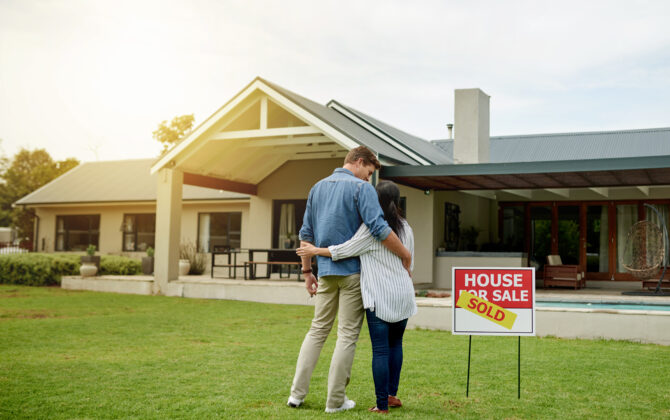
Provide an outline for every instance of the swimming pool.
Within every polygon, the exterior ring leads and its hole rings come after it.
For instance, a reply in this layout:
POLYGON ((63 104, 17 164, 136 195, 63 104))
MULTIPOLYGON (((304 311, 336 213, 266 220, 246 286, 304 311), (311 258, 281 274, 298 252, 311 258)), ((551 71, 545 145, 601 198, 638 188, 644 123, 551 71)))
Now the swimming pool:
POLYGON ((565 308, 588 309, 619 310, 657 311, 670 311, 670 305, 664 304, 651 304, 647 303, 641 304, 633 303, 601 302, 575 302, 553 301, 536 301, 536 307, 541 308, 565 308))

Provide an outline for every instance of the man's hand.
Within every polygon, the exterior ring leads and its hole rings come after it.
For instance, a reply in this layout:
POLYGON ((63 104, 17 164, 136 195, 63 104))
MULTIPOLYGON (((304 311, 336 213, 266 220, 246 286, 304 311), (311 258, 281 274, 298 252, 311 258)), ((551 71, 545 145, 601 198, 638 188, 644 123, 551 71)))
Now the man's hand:
POLYGON ((305 286, 310 296, 314 296, 317 292, 318 285, 317 280, 313 273, 306 273, 305 275, 304 273, 305 286))
POLYGON ((402 243, 398 237, 394 232, 391 232, 385 240, 381 241, 384 246, 400 258, 404 267, 408 272, 411 277, 411 273, 410 269, 412 260, 412 256, 410 252, 402 243))

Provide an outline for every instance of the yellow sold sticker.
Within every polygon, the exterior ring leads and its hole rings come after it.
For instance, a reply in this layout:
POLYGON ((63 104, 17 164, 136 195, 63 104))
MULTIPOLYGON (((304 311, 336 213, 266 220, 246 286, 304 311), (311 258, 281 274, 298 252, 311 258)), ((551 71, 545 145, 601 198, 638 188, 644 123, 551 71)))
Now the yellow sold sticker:
POLYGON ((512 328, 517 317, 517 314, 490 302, 466 291, 462 291, 456 304, 456 306, 462 308, 491 321, 507 329, 512 329, 512 328))

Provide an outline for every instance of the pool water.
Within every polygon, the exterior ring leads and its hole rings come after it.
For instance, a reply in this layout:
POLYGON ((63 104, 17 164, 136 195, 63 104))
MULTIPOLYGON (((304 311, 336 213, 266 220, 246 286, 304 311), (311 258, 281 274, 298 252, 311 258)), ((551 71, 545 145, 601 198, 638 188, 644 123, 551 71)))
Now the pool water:
POLYGON ((601 303, 579 302, 559 302, 539 301, 535 303, 537 307, 571 308, 588 309, 601 309, 624 310, 655 311, 670 311, 670 305, 658 304, 645 304, 623 303, 601 303))

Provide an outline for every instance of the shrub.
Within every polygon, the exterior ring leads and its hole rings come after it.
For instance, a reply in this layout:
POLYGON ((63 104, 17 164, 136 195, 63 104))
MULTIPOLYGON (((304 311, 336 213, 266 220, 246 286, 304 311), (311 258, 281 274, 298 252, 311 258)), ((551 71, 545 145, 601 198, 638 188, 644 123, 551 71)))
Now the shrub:
MULTIPOLYGON (((55 254, 30 253, 26 254, 14 254, 0 255, 0 283, 33 286, 42 286, 59 285, 63 276, 79 275, 80 259, 80 254, 55 254)), ((135 275, 141 273, 141 261, 130 258, 117 256, 101 256, 101 274, 135 275)))
POLYGON ((109 255, 102 255, 100 265, 101 275, 130 275, 141 274, 141 262, 138 260, 126 257, 109 255))
POLYGON ((54 257, 43 254, 14 254, 10 255, 0 255, 0 283, 17 284, 32 286, 44 286, 60 284, 61 275, 54 266, 54 257))
MULTIPOLYGON (((52 266, 56 273, 67 276, 75 275, 79 275, 79 269, 81 264, 79 255, 71 254, 40 254, 45 255, 52 259, 52 266)), ((32 254, 35 255, 41 255, 39 254, 32 254)))

